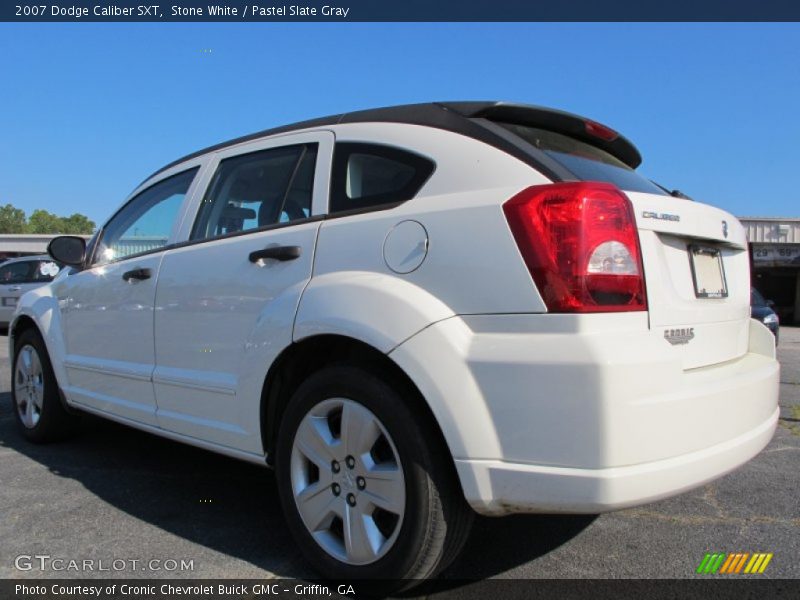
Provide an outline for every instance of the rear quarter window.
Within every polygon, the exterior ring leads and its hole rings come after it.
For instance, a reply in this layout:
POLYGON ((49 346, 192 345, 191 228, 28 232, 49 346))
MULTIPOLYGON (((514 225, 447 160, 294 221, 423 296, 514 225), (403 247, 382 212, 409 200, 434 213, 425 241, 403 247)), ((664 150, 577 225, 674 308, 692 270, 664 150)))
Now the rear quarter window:
POLYGON ((330 209, 330 213, 340 213, 387 208, 409 200, 415 196, 434 171, 435 164, 429 159, 414 153, 394 147, 373 144, 344 142, 336 144, 333 163, 330 209))

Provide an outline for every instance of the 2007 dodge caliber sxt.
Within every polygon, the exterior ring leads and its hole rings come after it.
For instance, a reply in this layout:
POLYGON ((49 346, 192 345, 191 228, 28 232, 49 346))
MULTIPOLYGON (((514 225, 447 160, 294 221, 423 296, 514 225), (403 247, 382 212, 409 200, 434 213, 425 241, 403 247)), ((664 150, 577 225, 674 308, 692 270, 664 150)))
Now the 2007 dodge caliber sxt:
POLYGON ((318 119, 233 140, 178 160, 146 179, 88 243, 77 237, 54 238, 48 252, 66 267, 52 283, 23 296, 10 329, 15 413, 23 432, 34 443, 64 436, 82 411, 247 461, 274 466, 287 522, 306 558, 326 577, 410 580, 432 577, 456 557, 476 512, 489 515, 529 512, 595 513, 651 502, 703 484, 747 462, 769 442, 776 426, 779 370, 772 333, 750 317, 749 262, 744 229, 733 215, 658 186, 635 172, 642 157, 628 140, 603 124, 557 110, 498 102, 452 102, 375 109, 318 119))

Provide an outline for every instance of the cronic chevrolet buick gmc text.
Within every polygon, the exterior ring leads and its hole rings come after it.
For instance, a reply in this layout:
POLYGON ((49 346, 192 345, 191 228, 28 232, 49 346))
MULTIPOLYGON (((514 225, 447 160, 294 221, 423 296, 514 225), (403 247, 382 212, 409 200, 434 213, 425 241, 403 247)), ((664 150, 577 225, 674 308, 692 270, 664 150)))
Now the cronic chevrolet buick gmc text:
POLYGON ((326 577, 410 580, 433 576, 457 556, 475 512, 491 516, 525 512, 595 513, 646 503, 701 485, 748 461, 768 443, 777 424, 778 367, 772 333, 750 317, 749 262, 744 229, 733 215, 666 190, 636 173, 641 157, 629 140, 596 121, 544 108, 496 102, 457 102, 414 105, 349 113, 258 133, 184 157, 150 176, 87 244, 81 237, 56 237, 48 252, 66 267, 52 283, 23 295, 10 328, 15 413, 25 435, 37 443, 65 435, 81 412, 96 414, 152 433, 260 464, 273 465, 288 524, 308 560, 326 577))

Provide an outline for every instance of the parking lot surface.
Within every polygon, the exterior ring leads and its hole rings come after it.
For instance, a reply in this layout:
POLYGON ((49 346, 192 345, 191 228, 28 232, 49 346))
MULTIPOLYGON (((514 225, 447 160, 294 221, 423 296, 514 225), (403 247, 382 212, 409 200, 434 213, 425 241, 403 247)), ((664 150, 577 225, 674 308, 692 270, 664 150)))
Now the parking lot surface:
MULTIPOLYGON (((273 472, 106 422, 93 420, 78 437, 63 443, 44 446, 29 445, 15 429, 10 393, 10 374, 6 338, 0 338, 0 578, 55 577, 307 578, 313 575, 294 546, 280 511, 273 472), (54 559, 92 561, 93 570, 59 570, 17 557, 46 555, 54 559), (100 563, 113 571, 98 571, 100 563)), ((762 577, 799 578, 800 570, 800 328, 781 328, 781 421, 774 439, 759 456, 738 470, 702 488, 651 505, 598 516, 516 516, 499 519, 479 518, 462 556, 444 576, 451 578, 691 578, 706 552, 769 552, 775 555, 762 577)))

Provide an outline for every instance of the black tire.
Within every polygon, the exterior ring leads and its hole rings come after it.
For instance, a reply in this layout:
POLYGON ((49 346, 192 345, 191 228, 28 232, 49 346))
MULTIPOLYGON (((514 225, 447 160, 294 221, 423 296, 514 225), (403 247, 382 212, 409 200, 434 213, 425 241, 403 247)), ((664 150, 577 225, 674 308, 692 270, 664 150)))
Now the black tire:
POLYGON ((345 581, 374 580, 369 593, 387 593, 409 588, 441 571, 456 557, 468 535, 475 514, 465 501, 448 452, 433 424, 420 416, 426 414, 415 395, 389 379, 356 366, 328 366, 311 376, 299 387, 287 406, 278 434, 275 465, 281 503, 290 529, 305 557, 323 577, 345 581), (291 477, 291 458, 296 433, 306 415, 323 402, 336 397, 354 401, 373 413, 390 437, 401 463, 405 484, 405 511, 394 543, 382 557, 369 564, 354 565, 338 559, 324 549, 309 532, 297 508, 291 477))
POLYGON ((30 441, 36 443, 46 443, 63 440, 75 431, 79 418, 75 415, 68 413, 63 404, 46 347, 38 331, 34 329, 27 329, 15 340, 12 367, 11 393, 15 418, 23 435, 30 441), (30 397, 26 395, 26 383, 18 374, 18 361, 23 351, 34 352, 41 366, 41 375, 35 379, 44 387, 41 394, 41 405, 35 423, 27 422, 24 416, 30 397))

